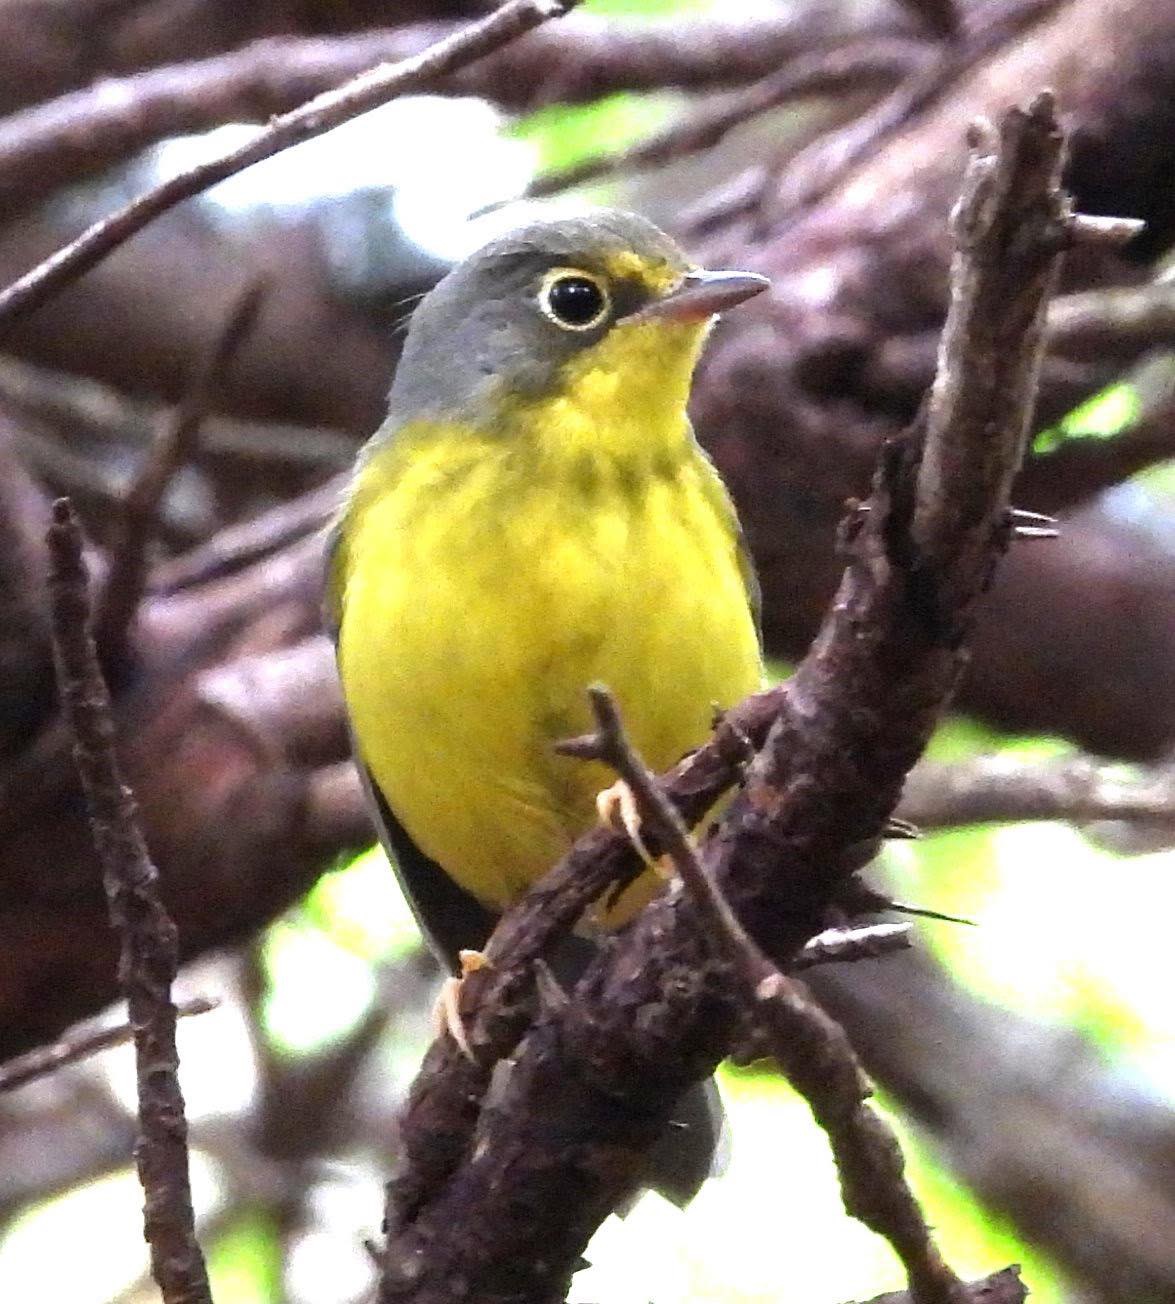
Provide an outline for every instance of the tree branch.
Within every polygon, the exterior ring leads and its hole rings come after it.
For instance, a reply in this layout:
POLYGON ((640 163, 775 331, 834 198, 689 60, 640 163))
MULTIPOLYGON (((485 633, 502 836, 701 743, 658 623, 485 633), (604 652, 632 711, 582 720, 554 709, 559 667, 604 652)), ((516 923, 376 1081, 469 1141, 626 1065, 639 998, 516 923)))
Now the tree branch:
POLYGON ((644 832, 655 833, 692 900, 705 944, 730 977, 732 996, 753 1037, 757 1033, 789 1081, 807 1101, 817 1122, 827 1132, 839 1173, 845 1210, 888 1240, 904 1265, 918 1304, 966 1304, 965 1288, 938 1251, 916 1200, 903 1175, 903 1159, 895 1137, 883 1119, 865 1105, 872 1090, 842 1029, 794 982, 783 975, 744 930, 723 895, 705 869, 683 821, 625 735, 616 703, 605 688, 588 689, 598 733, 558 748, 562 753, 600 761, 612 767, 632 792, 644 832))
POLYGON ((815 936, 796 954, 791 965, 793 972, 829 964, 835 964, 879 957, 908 949, 912 946, 912 927, 908 924, 880 924, 847 929, 828 929, 815 936))
POLYGON ((1175 824, 1175 766, 1157 766, 1130 773, 1083 756, 1044 761, 1028 761, 996 756, 949 764, 920 764, 909 774, 899 810, 922 828, 940 828, 979 823, 1002 823, 1026 820, 1066 820, 1076 822, 1104 820, 1175 824))
MULTIPOLYGON (((822 928, 828 909, 895 807, 904 777, 925 744, 957 681, 975 603, 1007 541, 1008 488, 1023 452, 1041 351, 1043 312, 1072 222, 1057 189, 1062 143, 1050 98, 1041 96, 1028 112, 1008 113, 997 144, 980 132, 954 228, 960 244, 954 271, 954 296, 941 358, 942 378, 922 432, 885 450, 867 513, 853 515, 843 535, 850 564, 823 630, 786 690, 787 707, 746 772, 745 786, 702 849, 703 865, 752 939, 783 967, 822 928)), ((543 1013, 520 1050, 494 1109, 478 1120, 477 1098, 445 1116, 431 1111, 435 1047, 416 1085, 401 1133, 406 1170, 390 1187, 383 1298, 423 1304, 461 1299, 546 1301, 557 1299, 591 1232, 636 1178, 641 1158, 684 1089, 710 1073, 729 1046, 741 1016, 688 895, 671 893, 659 899, 588 968, 569 1004, 543 1013), (412 1173, 431 1139, 445 1151, 449 1172, 412 1173)))
POLYGON ((140 1134, 134 1155, 145 1197, 144 1230, 151 1252, 152 1272, 166 1304, 212 1304, 204 1261, 196 1239, 189 1178, 187 1137, 175 1039, 176 1008, 170 995, 179 957, 176 929, 160 900, 157 874, 139 829, 135 801, 124 784, 114 750, 114 729, 109 700, 89 628, 90 613, 81 535, 67 500, 57 501, 48 537, 54 646, 60 691, 75 742, 75 757, 89 808, 94 845, 101 860, 111 922, 121 939, 119 970, 135 1040, 140 1134))
POLYGON ((96 607, 93 638, 107 667, 118 666, 126 658, 128 634, 146 587, 149 566, 148 547, 156 530, 158 508, 174 475, 195 451, 205 417, 215 398, 215 393, 241 344, 254 326, 263 300, 264 286, 256 283, 246 288, 231 308, 224 325, 204 357, 197 360, 188 389, 159 432, 123 500, 120 524, 110 550, 111 564, 96 607))
MULTIPOLYGON (((262 122, 385 62, 412 58, 462 29, 454 24, 423 23, 332 38, 269 37, 223 54, 102 81, 0 120, 0 211, 18 212, 61 186, 93 174, 168 136, 204 131, 229 121, 262 122)), ((795 58, 804 64, 811 46, 833 35, 847 36, 859 26, 834 7, 806 5, 776 16, 694 19, 687 30, 666 21, 614 23, 587 13, 492 55, 477 66, 438 76, 430 87, 433 92, 484 96, 516 112, 553 102, 578 103, 618 91, 739 85, 772 72, 795 58)))
POLYGON ((139 196, 114 214, 92 225, 79 237, 0 292, 0 333, 96 264, 162 214, 188 198, 266 158, 323 133, 410 90, 416 90, 502 46, 523 33, 571 9, 579 0, 509 0, 487 18, 463 27, 422 52, 395 64, 376 67, 274 119, 247 142, 186 170, 139 196))
MULTIPOLYGON (((1013 1266, 1002 1270, 982 1280, 969 1285, 967 1297, 971 1304, 1022 1304, 1027 1297, 1027 1292, 1021 1280, 1018 1267, 1013 1266)), ((920 1304, 919 1296, 912 1290, 892 1292, 876 1297, 866 1304, 920 1304)))
MULTIPOLYGON (((11 1091, 105 1050, 133 1039, 136 1030, 128 1023, 124 1022, 108 1027, 83 1027, 69 1032, 57 1041, 0 1064, 0 1093, 11 1091)), ((198 997, 178 1003, 175 1008, 177 1019, 206 1013, 218 1007, 219 1000, 202 997, 198 997)))
POLYGON ((801 54, 789 64, 738 93, 697 110, 621 152, 612 153, 542 175, 527 188, 529 197, 543 197, 592 180, 664 163, 718 145, 729 132, 750 119, 798 99, 890 86, 932 57, 927 43, 899 37, 881 37, 874 39, 846 43, 843 47, 801 54))
POLYGON ((1073 1279, 1073 1296, 1115 1304, 1175 1298, 1175 1122, 1169 1098, 1127 1059, 1114 1064, 1094 1040, 1053 1019, 1038 1020, 980 998, 959 985, 930 956, 920 951, 870 971, 831 966, 812 971, 805 978, 819 1002, 850 1030, 856 1049, 872 1076, 895 1098, 958 1177, 988 1208, 1011 1220, 1027 1240, 1040 1247, 1073 1279))

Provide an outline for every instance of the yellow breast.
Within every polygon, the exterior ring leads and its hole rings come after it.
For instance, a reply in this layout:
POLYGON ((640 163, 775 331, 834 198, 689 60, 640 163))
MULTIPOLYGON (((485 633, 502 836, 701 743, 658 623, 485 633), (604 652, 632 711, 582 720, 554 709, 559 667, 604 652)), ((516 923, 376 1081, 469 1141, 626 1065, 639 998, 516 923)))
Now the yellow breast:
POLYGON ((540 876, 595 818, 594 796, 613 779, 599 767, 555 755, 551 743, 591 728, 584 688, 598 680, 615 692, 634 741, 652 767, 666 768, 708 734, 714 708, 729 706, 761 685, 761 656, 740 563, 733 513, 714 471, 683 423, 674 439, 646 441, 639 459, 618 458, 574 427, 583 410, 552 410, 504 436, 422 427, 402 432, 366 462, 345 520, 335 574, 340 667, 357 745, 387 801, 416 844, 484 904, 500 910, 540 876))

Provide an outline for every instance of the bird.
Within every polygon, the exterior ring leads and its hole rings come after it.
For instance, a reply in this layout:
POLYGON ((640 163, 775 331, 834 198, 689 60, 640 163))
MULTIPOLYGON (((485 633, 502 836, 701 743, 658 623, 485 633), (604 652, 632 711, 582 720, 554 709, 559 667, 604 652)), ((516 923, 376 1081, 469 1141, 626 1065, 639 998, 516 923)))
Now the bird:
MULTIPOLYGON (((634 213, 604 209, 530 223, 491 241, 451 270, 415 307, 390 389, 386 419, 361 451, 331 534, 326 603, 352 738, 377 830, 423 933, 443 965, 459 974, 462 953, 477 954, 501 912, 526 892, 599 817, 596 800, 611 778, 601 765, 557 753, 555 743, 592 730, 586 688, 600 682, 613 692, 632 742, 653 769, 665 769, 707 738, 715 716, 763 685, 756 576, 731 498, 686 413, 695 367, 716 315, 765 290, 767 279, 752 272, 703 270, 651 221, 634 213)), ((721 1127, 712 1082, 684 1097, 644 1181, 681 1206, 711 1172, 721 1127)), ((581 969, 593 938, 624 926, 662 885, 650 870, 619 897, 591 908, 578 931, 587 941, 572 948, 581 969)))

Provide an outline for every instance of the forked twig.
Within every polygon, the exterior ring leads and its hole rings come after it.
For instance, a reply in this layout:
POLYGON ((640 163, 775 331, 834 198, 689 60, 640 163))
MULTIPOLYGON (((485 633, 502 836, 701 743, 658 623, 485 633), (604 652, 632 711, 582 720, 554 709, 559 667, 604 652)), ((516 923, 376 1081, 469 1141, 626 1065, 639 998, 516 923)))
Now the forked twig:
POLYGON ((592 686, 588 695, 597 726, 596 734, 560 745, 561 752, 609 764, 631 789, 642 823, 654 832, 692 898, 708 944, 732 976, 734 996, 752 1033, 759 1033, 790 1083, 805 1097, 817 1121, 827 1133, 838 1168, 846 1211, 889 1241, 902 1261, 918 1304, 961 1304, 965 1287, 940 1254, 917 1201, 904 1178, 902 1153, 888 1124, 866 1104, 872 1089, 842 1028, 768 958, 743 927, 705 867, 683 821, 627 738, 615 700, 603 686, 592 686))
POLYGON ((122 520, 110 548, 111 565, 95 607, 94 640, 107 666, 118 665, 125 655, 128 634, 146 587, 149 565, 148 546, 155 531, 159 506, 175 474, 194 455, 203 422, 215 400, 215 391, 242 344, 254 326, 264 297, 264 284, 257 282, 247 287, 235 300, 219 333, 204 356, 199 359, 183 396, 158 433, 123 501, 122 520))

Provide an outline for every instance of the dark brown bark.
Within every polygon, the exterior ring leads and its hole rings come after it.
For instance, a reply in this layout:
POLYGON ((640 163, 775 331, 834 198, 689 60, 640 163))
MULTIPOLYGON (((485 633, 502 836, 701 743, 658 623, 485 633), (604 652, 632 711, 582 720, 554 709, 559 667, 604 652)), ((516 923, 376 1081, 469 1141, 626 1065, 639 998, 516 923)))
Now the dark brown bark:
POLYGON ((60 697, 73 741, 73 753, 84 794, 94 847, 102 866, 102 879, 112 927, 119 943, 118 982, 126 997, 135 1051, 139 1130, 134 1158, 145 1197, 143 1230, 150 1252, 152 1273, 165 1304, 212 1304, 204 1257, 196 1238, 191 1194, 184 1100, 178 1079, 177 1014, 171 991, 178 965, 177 930, 160 899, 158 874, 139 829, 135 800, 125 785, 115 753, 111 704, 90 630, 90 606, 81 532, 67 499, 56 501, 48 537, 49 576, 54 652, 60 697))

